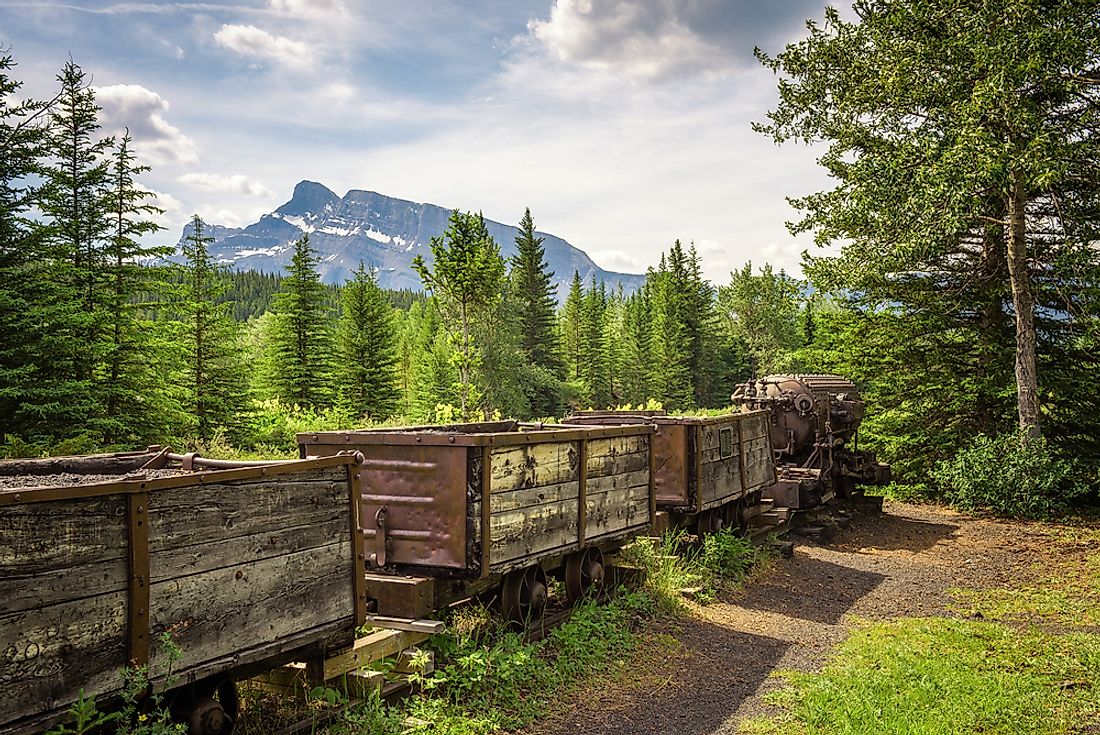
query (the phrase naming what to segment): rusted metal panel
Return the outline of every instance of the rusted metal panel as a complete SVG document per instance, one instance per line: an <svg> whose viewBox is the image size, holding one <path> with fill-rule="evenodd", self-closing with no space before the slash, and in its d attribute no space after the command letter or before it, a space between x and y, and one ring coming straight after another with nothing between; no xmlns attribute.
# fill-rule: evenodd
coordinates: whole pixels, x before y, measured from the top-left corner
<svg viewBox="0 0 1100 735"><path fill-rule="evenodd" d="M695 499L694 487L690 481L690 468L695 463L689 452L689 429L685 424L663 422L656 425L656 432L652 440L652 449L655 467L654 478L654 488L657 504L663 508L688 508L694 505Z"/></svg>
<svg viewBox="0 0 1100 735"><path fill-rule="evenodd" d="M360 522L368 548L385 548L385 559L375 558L375 566L398 565L462 570L468 568L466 508L467 447L361 444L354 448L362 453Z"/></svg>
<svg viewBox="0 0 1100 735"><path fill-rule="evenodd" d="M150 623L149 619L151 578L149 551L149 494L144 491L127 496L127 510L128 560L129 564L128 619L129 660L132 666L143 666L149 663L150 637Z"/></svg>

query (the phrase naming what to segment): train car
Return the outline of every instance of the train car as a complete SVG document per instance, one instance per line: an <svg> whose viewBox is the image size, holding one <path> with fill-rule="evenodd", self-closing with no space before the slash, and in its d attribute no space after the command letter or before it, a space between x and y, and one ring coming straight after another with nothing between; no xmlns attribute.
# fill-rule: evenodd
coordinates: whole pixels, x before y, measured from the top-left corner
<svg viewBox="0 0 1100 735"><path fill-rule="evenodd" d="M118 699L128 667L145 667L156 688L175 687L166 699L192 735L222 735L232 731L238 707L233 681L286 662L314 660L333 648L350 644L366 618L361 535L358 521L359 459L352 454L277 463L238 463L175 455L162 451L0 463L0 685L0 734L11 735L39 732L65 719L68 708L82 694L95 697L101 708ZM182 656L174 664L160 638L168 633Z"/></svg>
<svg viewBox="0 0 1100 735"><path fill-rule="evenodd" d="M540 618L547 600L548 573L562 575L570 600L603 585L605 552L618 547L651 527L655 513L651 445L653 426L541 428L503 421L339 432L311 432L298 435L301 456L327 456L350 450L362 454L360 510L367 547L367 596L373 611L381 615L415 618L463 598L497 589L505 617L518 622Z"/></svg>
<svg viewBox="0 0 1100 735"><path fill-rule="evenodd" d="M889 465L878 462L872 452L858 449L858 430L864 415L865 406L854 383L841 376L829 374L808 374L804 375L772 375L737 386L731 398L746 409L767 411L778 472L778 482L764 494L778 504L797 509L810 508L827 502L835 497L847 498L860 492L860 486L889 484L891 477Z"/></svg>
<svg viewBox="0 0 1100 735"><path fill-rule="evenodd" d="M702 533L717 531L726 526L747 528L751 518L761 507L760 494L776 480L767 412L755 411L701 417L668 415L663 411L623 411L580 411L564 419L562 424L609 425L651 424L656 428L653 440L655 493L658 510L669 513L670 523Z"/></svg>

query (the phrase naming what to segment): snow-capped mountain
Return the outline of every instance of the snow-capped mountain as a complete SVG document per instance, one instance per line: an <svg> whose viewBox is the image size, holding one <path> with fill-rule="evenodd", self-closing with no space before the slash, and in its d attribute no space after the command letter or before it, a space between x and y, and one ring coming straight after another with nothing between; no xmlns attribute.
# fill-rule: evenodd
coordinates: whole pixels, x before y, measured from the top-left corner
<svg viewBox="0 0 1100 735"><path fill-rule="evenodd" d="M416 203L362 190L351 190L342 198L318 182L302 181L295 188L291 200L255 223L243 228L230 228L207 223L206 235L215 238L209 249L216 259L238 270L282 272L291 260L294 242L307 232L321 260L319 268L323 282L343 283L360 262L377 269L380 285L387 288L421 289L420 278L410 269L413 258L419 254L431 263L430 239L444 233L451 211L432 204ZM619 283L629 293L639 288L645 276L604 271L582 251L553 235L539 233L558 291L558 300L564 300L575 269L587 285L593 276L614 289ZM487 220L487 226L506 259L514 255L517 227ZM184 229L180 243L191 233L190 223Z"/></svg>

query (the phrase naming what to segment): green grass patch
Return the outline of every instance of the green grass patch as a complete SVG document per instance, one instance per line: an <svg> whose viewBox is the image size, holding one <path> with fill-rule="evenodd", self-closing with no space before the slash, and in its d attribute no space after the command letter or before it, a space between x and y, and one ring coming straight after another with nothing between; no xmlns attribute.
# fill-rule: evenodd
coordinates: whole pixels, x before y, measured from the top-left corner
<svg viewBox="0 0 1100 735"><path fill-rule="evenodd" d="M643 592L624 592L606 604L582 603L569 620L540 641L528 643L516 632L508 631L489 618L467 610L451 623L449 632L431 639L441 664L436 671L419 679L423 694L407 699L401 708L390 707L376 701L354 707L328 733L377 733L384 735L430 733L442 735L479 735L524 727L546 713L570 691L591 676L622 665L639 640L636 631L639 625L656 614L659 610L652 596Z"/></svg>
<svg viewBox="0 0 1100 735"><path fill-rule="evenodd" d="M841 646L820 674L783 673L790 685L772 697L786 712L777 720L758 719L742 725L746 732L773 735L946 735L1051 734L1092 731L1079 728L1086 723L1100 724L1100 636L1085 634L1050 635L1034 629L1025 631L998 623L939 618L914 618L874 624L858 630Z"/></svg>

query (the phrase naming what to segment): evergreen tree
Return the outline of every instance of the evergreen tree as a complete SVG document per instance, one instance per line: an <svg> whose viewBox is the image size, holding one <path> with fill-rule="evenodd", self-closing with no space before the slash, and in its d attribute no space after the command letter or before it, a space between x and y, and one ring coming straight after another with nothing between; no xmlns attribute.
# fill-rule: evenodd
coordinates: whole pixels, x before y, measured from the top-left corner
<svg viewBox="0 0 1100 735"><path fill-rule="evenodd" d="M131 146L132 141L128 129L112 152L110 171L110 195L105 208L112 225L104 253L106 260L102 287L104 320L106 326L104 364L99 376L101 385L97 392L103 402L104 418L101 422L105 440L110 444L151 442L168 435L174 410L163 376L163 335L159 334L155 324L143 315L145 307L141 297L158 289L160 271L142 265L142 259L170 254L171 248L142 245L139 239L163 228L147 218L163 211L146 201L152 194L136 185L135 177L149 170L147 166L137 165Z"/></svg>
<svg viewBox="0 0 1100 735"><path fill-rule="evenodd" d="M575 271L565 303L564 303L560 320L561 343L563 347L565 375L566 379L574 383L579 383L582 379L584 339L584 287L578 271Z"/></svg>
<svg viewBox="0 0 1100 735"><path fill-rule="evenodd" d="M607 336L605 332L605 320L607 300L602 283L598 288L594 275L590 287L584 297L582 306L583 324L583 338L581 344L582 369L581 374L589 404L595 408L608 408L612 402L612 397Z"/></svg>
<svg viewBox="0 0 1100 735"><path fill-rule="evenodd" d="M847 21L829 7L824 25L809 24L809 37L772 58L760 53L763 63L781 75L779 106L758 129L779 142L794 139L829 145L821 160L838 186L795 202L805 215L794 231L815 231L819 243L845 241L841 256L812 263L808 273L819 284L876 297L878 303L897 303L903 284L922 279L948 302L975 277L993 276L1008 287L1010 305L995 307L1007 316L1013 327L1012 373L1018 426L1025 442L1041 436L1041 324L1045 284L1060 280L1063 312L1074 313L1073 296L1082 284L1076 273L1068 277L1052 267L1064 258L1095 265L1100 193L1095 178L1080 173L1094 170L1100 151L1095 121L1100 105L1100 5L1072 0L987 2L976 0L862 0L854 5L856 20ZM943 279L964 260L976 267L961 281Z"/></svg>
<svg viewBox="0 0 1100 735"><path fill-rule="evenodd" d="M504 282L504 262L481 214L461 213L455 209L443 236L431 239L430 246L434 261L431 269L420 255L415 258L412 265L427 289L434 295L456 347L459 405L462 421L469 420L479 401L476 392L477 374L481 353L474 339L474 331L489 318L501 298Z"/></svg>
<svg viewBox="0 0 1100 735"><path fill-rule="evenodd" d="M744 345L752 363L752 372L759 377L772 373L785 367L786 356L803 342L798 322L800 305L798 284L781 270L776 274L768 264L755 275L750 261L741 270L731 272L731 282L719 289L719 305L731 334Z"/></svg>
<svg viewBox="0 0 1100 735"><path fill-rule="evenodd" d="M642 405L655 396L655 391L653 386L654 368L653 312L651 301L652 284L647 280L639 291L627 298L624 308L622 339L623 349L622 383L624 401L633 405Z"/></svg>
<svg viewBox="0 0 1100 735"><path fill-rule="evenodd" d="M82 343L73 359L77 366L75 378L85 382L91 396L95 371L104 358L108 330L103 285L106 268L106 244L110 236L109 202L110 180L107 155L113 144L112 138L97 138L99 108L83 70L70 59L57 77L61 90L50 116L49 146L53 161L43 172L45 180L40 207L48 222L57 275L73 292L76 302L72 304L73 324ZM98 407L90 406L87 413L98 412Z"/></svg>
<svg viewBox="0 0 1100 735"><path fill-rule="evenodd" d="M694 386L690 363L691 358L690 341L684 322L684 294L679 284L682 280L683 266L682 258L669 259L662 254L658 269L647 274L654 284L652 295L654 326L655 371L653 384L654 390L668 409L681 410L694 407Z"/></svg>
<svg viewBox="0 0 1100 735"><path fill-rule="evenodd" d="M218 300L229 287L223 272L207 249L213 238L205 235L205 225L196 214L182 246L182 253L186 260L185 275L177 307L183 320L181 337L184 359L182 370L186 394L184 403L192 421L195 438L207 442L219 431L227 431L231 436L240 434L248 418L246 369L241 360L242 352L238 325L231 317L231 305Z"/></svg>
<svg viewBox="0 0 1100 735"><path fill-rule="evenodd" d="M326 304L326 294L317 269L319 260L306 235L295 242L292 261L275 297L273 308L275 316L267 342L268 346L265 387L271 395L287 402L308 407L328 405L332 398L330 386L332 368L331 359L333 344L330 314Z"/></svg>
<svg viewBox="0 0 1100 735"><path fill-rule="evenodd" d="M66 284L58 278L41 226L30 219L31 210L39 205L40 191L36 176L46 152L46 132L41 123L48 111L48 103L16 97L22 84L9 74L16 64L10 54L0 55L0 324L4 324L0 340L0 415L6 418L3 432L34 439L44 438L53 433L59 417L71 424L70 404L82 404L85 385L75 379L76 344L66 319L71 315Z"/></svg>
<svg viewBox="0 0 1100 735"><path fill-rule="evenodd" d="M339 403L356 415L381 418L391 416L397 408L400 395L397 383L397 338L392 308L383 292L378 286L375 273L367 270L361 262L352 279L346 283L342 291L343 311L338 325L337 342L339 361L336 371Z"/></svg>

